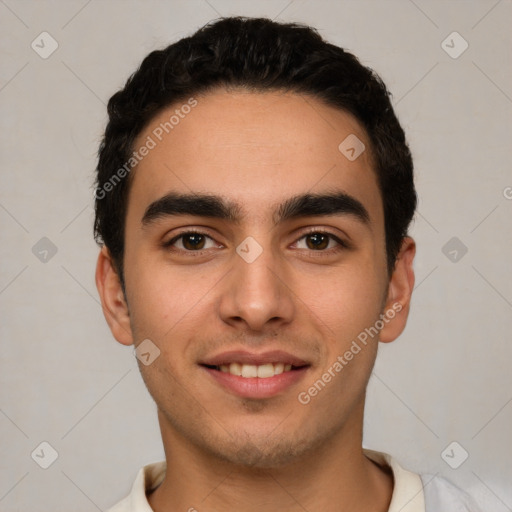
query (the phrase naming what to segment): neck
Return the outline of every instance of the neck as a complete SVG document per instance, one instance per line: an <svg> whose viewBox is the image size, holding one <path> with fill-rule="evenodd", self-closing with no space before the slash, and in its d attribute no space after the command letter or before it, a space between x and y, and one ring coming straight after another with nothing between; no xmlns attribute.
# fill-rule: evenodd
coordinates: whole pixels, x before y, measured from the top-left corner
<svg viewBox="0 0 512 512"><path fill-rule="evenodd" d="M365 456L362 449L362 409L360 420L348 425L339 433L311 452L284 466L262 469L235 465L199 450L180 435L159 415L167 462L167 469L164 482L147 498L154 512L172 512L180 510L196 510L200 512L214 510L253 512L264 510L270 512L286 510L292 512L334 511L339 512L387 512L390 503L393 486L392 475Z"/></svg>

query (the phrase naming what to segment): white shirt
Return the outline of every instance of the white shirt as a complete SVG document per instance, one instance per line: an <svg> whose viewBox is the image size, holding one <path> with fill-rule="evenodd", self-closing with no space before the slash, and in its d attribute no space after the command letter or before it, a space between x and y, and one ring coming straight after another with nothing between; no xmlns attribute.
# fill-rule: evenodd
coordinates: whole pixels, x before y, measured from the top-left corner
<svg viewBox="0 0 512 512"><path fill-rule="evenodd" d="M419 475L402 468L395 459L386 453L363 449L365 455L379 464L391 467L394 479L394 486L391 501L388 512L481 512L478 507L467 494L443 478L426 474ZM153 512L145 493L156 489L165 478L166 462L162 461L143 466L139 471L129 495L106 512Z"/></svg>

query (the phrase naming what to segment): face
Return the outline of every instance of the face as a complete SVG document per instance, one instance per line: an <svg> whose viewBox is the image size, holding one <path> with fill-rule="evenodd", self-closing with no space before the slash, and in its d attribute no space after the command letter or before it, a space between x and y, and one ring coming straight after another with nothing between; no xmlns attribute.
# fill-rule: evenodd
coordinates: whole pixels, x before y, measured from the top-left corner
<svg viewBox="0 0 512 512"><path fill-rule="evenodd" d="M378 341L392 341L404 328L412 282L413 242L405 244L391 282L387 274L383 206L370 153L370 141L354 117L309 97L279 92L254 93L219 91L196 97L197 104L187 110L176 104L160 113L136 140L135 149L151 140L155 143L133 172L128 202L125 237L126 305L105 247L98 260L97 281L106 317L117 340L125 344L146 342L149 364L139 363L141 374L157 405L164 440L172 437L211 455L234 463L261 467L278 466L336 439L356 437L361 429L365 390L376 355ZM355 160L352 150L341 151L338 146L349 136L358 138L366 148ZM167 134L162 127L178 109L181 114Z"/></svg>

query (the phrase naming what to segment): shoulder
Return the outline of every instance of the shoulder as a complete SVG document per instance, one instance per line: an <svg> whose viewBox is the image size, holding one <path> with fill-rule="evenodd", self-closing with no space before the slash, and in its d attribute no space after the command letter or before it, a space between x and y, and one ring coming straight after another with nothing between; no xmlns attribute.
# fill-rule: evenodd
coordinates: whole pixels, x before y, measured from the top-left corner
<svg viewBox="0 0 512 512"><path fill-rule="evenodd" d="M110 508L105 511L108 512L130 512L131 508L130 507L130 497L128 496Z"/></svg>
<svg viewBox="0 0 512 512"><path fill-rule="evenodd" d="M424 492L426 512L480 512L482 511L470 495L446 479L440 476L429 474L421 474L420 476L422 481Z"/></svg>
<svg viewBox="0 0 512 512"><path fill-rule="evenodd" d="M443 477L427 473L416 473L403 468L396 459L387 453L364 449L365 455L380 465L390 466L394 477L394 485L392 497L388 512L483 512L470 495Z"/></svg>
<svg viewBox="0 0 512 512"><path fill-rule="evenodd" d="M164 478L166 469L166 461L161 461L146 465L139 469L129 495L107 510L106 512L153 512L147 500L146 493L150 492L160 485Z"/></svg>

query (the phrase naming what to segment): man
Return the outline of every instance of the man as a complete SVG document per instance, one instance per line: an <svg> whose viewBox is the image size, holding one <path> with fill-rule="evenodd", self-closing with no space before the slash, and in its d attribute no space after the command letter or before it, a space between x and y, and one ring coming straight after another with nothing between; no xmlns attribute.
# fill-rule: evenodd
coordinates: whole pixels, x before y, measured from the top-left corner
<svg viewBox="0 0 512 512"><path fill-rule="evenodd" d="M139 472L130 495L110 511L270 511L447 512L475 510L466 495L444 480L405 471L390 455L362 449L362 428L366 387L376 358L378 342L391 342L399 336L406 324L414 281L413 266L415 243L406 233L416 206L412 158L382 80L349 53L322 40L312 28L262 19L225 18L162 50L153 52L108 104L109 120L99 154L97 174L95 235L102 248L97 263L96 281L107 321L116 340L125 345L135 345L141 374L157 405L166 461L145 466Z"/></svg>

